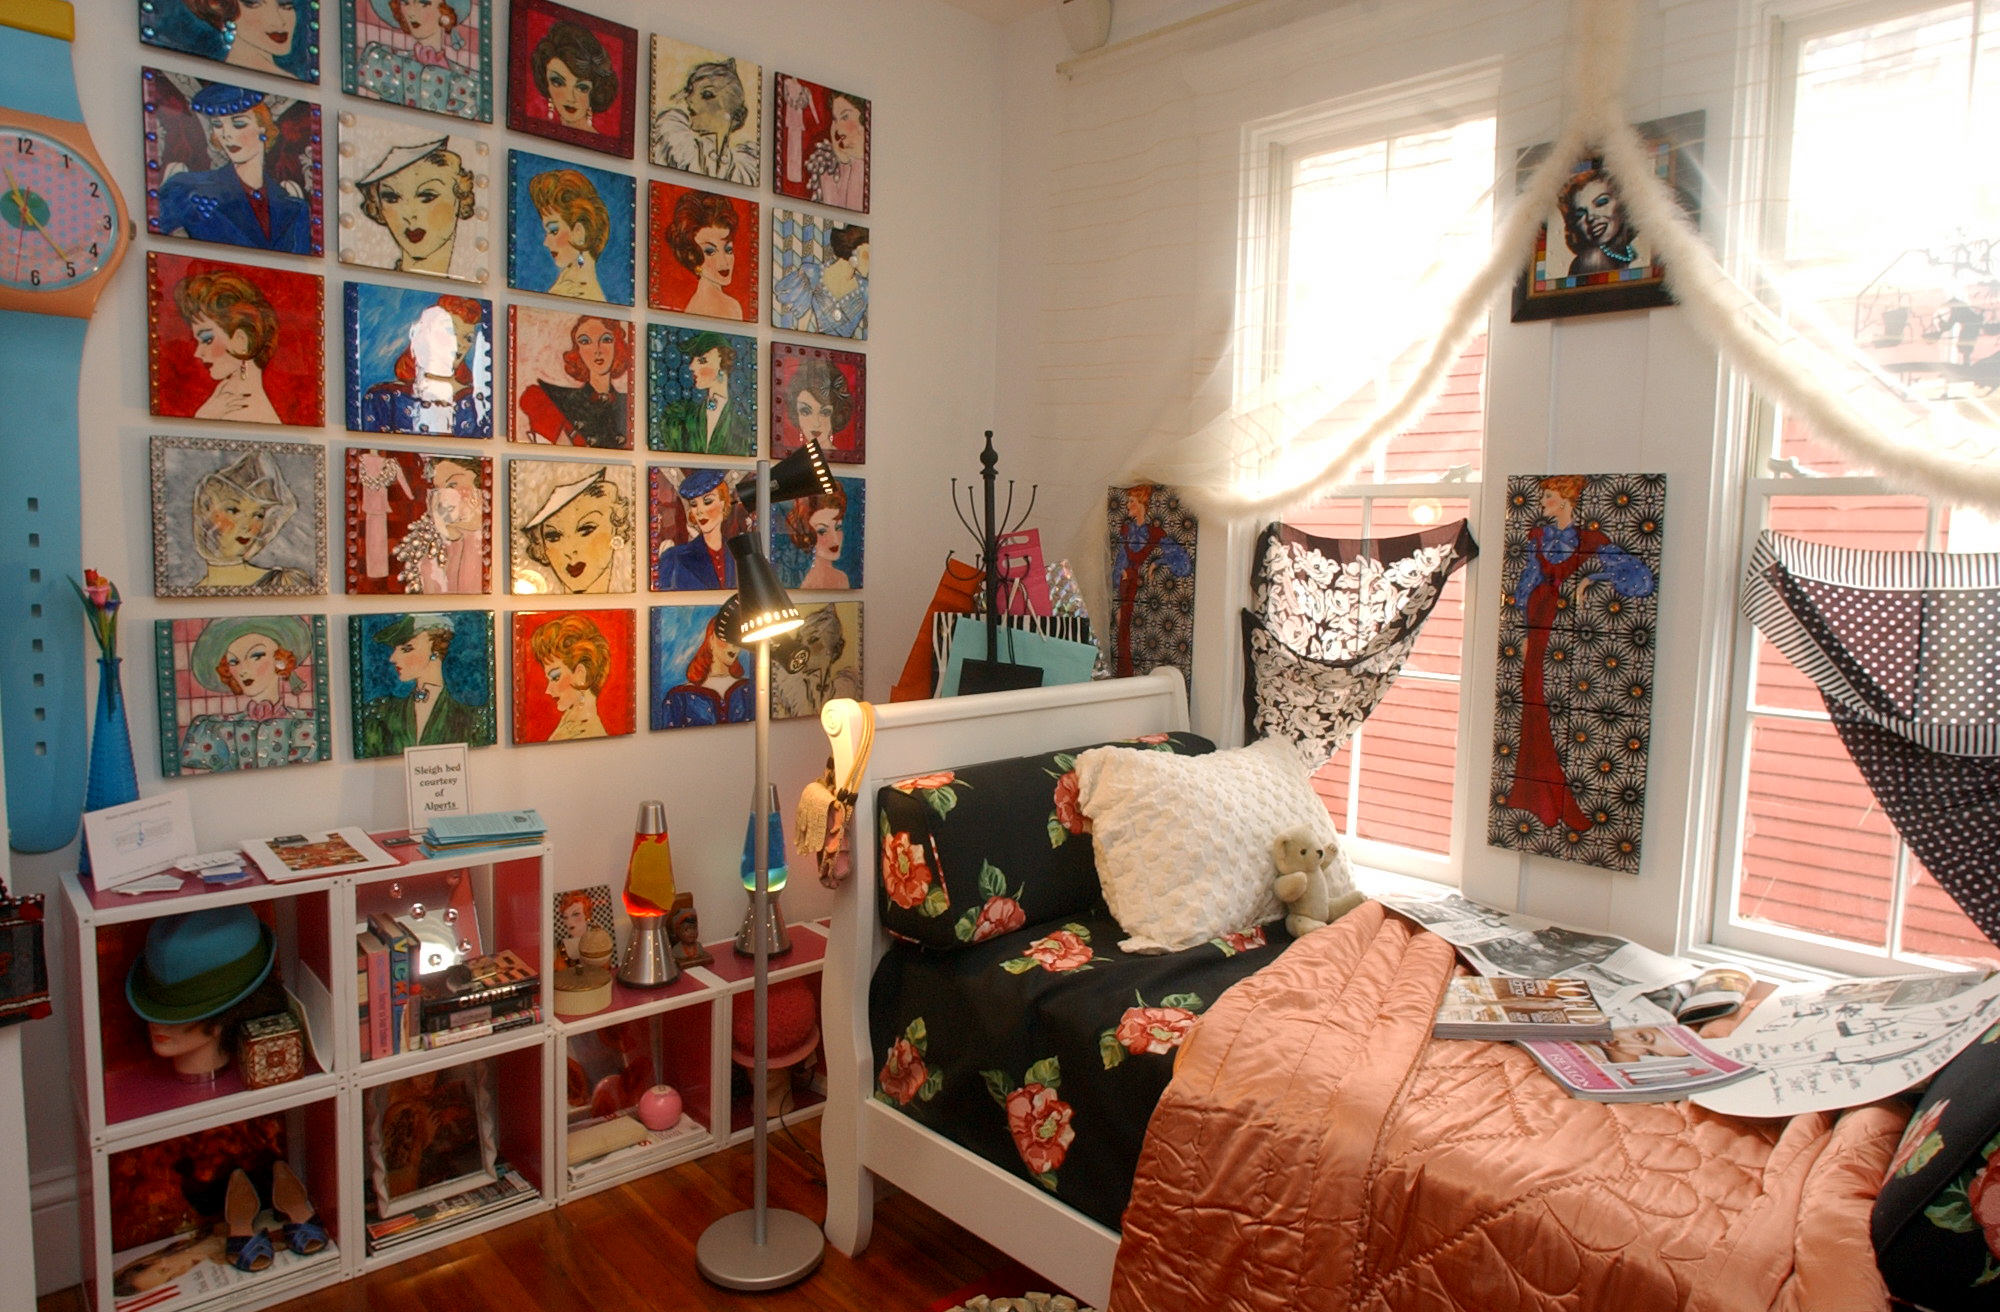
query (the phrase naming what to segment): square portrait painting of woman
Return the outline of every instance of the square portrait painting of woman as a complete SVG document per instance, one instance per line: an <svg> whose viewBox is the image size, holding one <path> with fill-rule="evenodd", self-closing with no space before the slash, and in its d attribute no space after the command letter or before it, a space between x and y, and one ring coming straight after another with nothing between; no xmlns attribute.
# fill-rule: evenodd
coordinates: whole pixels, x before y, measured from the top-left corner
<svg viewBox="0 0 2000 1312"><path fill-rule="evenodd" d="M828 217L773 207L771 214L772 327L858 340L868 337L870 229Z"/></svg>
<svg viewBox="0 0 2000 1312"><path fill-rule="evenodd" d="M511 8L507 127L517 131L627 159L634 156L636 106L640 95L637 54L639 39L635 29L546 0L513 0Z"/></svg>
<svg viewBox="0 0 2000 1312"><path fill-rule="evenodd" d="M485 143L449 130L343 111L339 115L340 182L338 190L339 260L350 265L480 283L487 281L492 263L486 176L489 148Z"/></svg>
<svg viewBox="0 0 2000 1312"><path fill-rule="evenodd" d="M771 707L773 719L816 717L829 700L843 697L859 699L862 695L862 609L859 601L801 603L802 626L774 641L772 654Z"/></svg>
<svg viewBox="0 0 2000 1312"><path fill-rule="evenodd" d="M508 315L509 438L517 442L609 449L633 448L635 352L634 327L626 320L601 314L510 305Z"/></svg>
<svg viewBox="0 0 2000 1312"><path fill-rule="evenodd" d="M760 185L759 143L762 135L762 77L759 65L655 34L651 39L650 159L653 164L751 188Z"/></svg>
<svg viewBox="0 0 2000 1312"><path fill-rule="evenodd" d="M785 587L810 591L859 589L862 585L865 488L863 479L840 477L834 493L807 495L775 509L770 557Z"/></svg>
<svg viewBox="0 0 2000 1312"><path fill-rule="evenodd" d="M483 595L490 589L492 460L464 453L422 453L349 447L345 455L346 523L346 591L360 595L458 594Z"/></svg>
<svg viewBox="0 0 2000 1312"><path fill-rule="evenodd" d="M636 179L527 152L508 152L509 217L508 282L513 288L588 301L630 306L634 303L634 248L636 216Z"/></svg>
<svg viewBox="0 0 2000 1312"><path fill-rule="evenodd" d="M325 616L288 614L156 621L155 629L162 775L169 777L278 767L329 760L331 742Z"/></svg>
<svg viewBox="0 0 2000 1312"><path fill-rule="evenodd" d="M349 652L354 743L356 759L398 756L408 747L460 743L476 748L496 742L493 613L486 610L355 615L349 617Z"/></svg>
<svg viewBox="0 0 2000 1312"><path fill-rule="evenodd" d="M315 83L319 81L320 29L320 0L139 0L139 32L145 44L218 61L246 71Z"/></svg>
<svg viewBox="0 0 2000 1312"><path fill-rule="evenodd" d="M774 136L774 188L779 195L868 214L869 208L871 109L869 100L779 72L776 78L777 97Z"/></svg>
<svg viewBox="0 0 2000 1312"><path fill-rule="evenodd" d="M268 251L317 255L323 252L323 189L320 107L304 100L148 68L142 70L148 230L153 233Z"/></svg>
<svg viewBox="0 0 2000 1312"><path fill-rule="evenodd" d="M151 440L150 458L155 594L163 597L324 595L326 589L326 498L323 448L318 445L156 435Z"/></svg>
<svg viewBox="0 0 2000 1312"><path fill-rule="evenodd" d="M509 462L509 527L512 592L525 595L630 593L635 590L636 504L636 472L630 465L517 459Z"/></svg>
<svg viewBox="0 0 2000 1312"><path fill-rule="evenodd" d="M349 431L423 436L492 437L494 417L494 364L491 302L472 297L351 282L345 287L346 423Z"/></svg>
<svg viewBox="0 0 2000 1312"><path fill-rule="evenodd" d="M650 616L651 729L656 730L751 722L754 718L755 688L750 677L755 657L720 636L715 629L720 607L701 605L652 606Z"/></svg>
<svg viewBox="0 0 2000 1312"><path fill-rule="evenodd" d="M754 476L753 471L710 467L654 466L648 467L650 587L655 591L708 590L734 589L736 585L735 562L726 545L728 538L754 528L754 518L744 505L742 495Z"/></svg>
<svg viewBox="0 0 2000 1312"><path fill-rule="evenodd" d="M755 202L668 183L649 183L648 254L648 302L653 308L747 323L758 322L758 287L759 207Z"/></svg>
<svg viewBox="0 0 2000 1312"><path fill-rule="evenodd" d="M324 423L324 281L319 275L155 252L148 252L149 408L153 415L318 428Z"/></svg>
<svg viewBox="0 0 2000 1312"><path fill-rule="evenodd" d="M636 690L634 612L630 610L522 611L512 615L513 673L513 741L517 744L569 741L635 733Z"/></svg>
<svg viewBox="0 0 2000 1312"><path fill-rule="evenodd" d="M774 341L771 345L770 458L777 461L797 449L808 438L816 440L829 463L862 463L865 459L866 357L860 353Z"/></svg>
<svg viewBox="0 0 2000 1312"><path fill-rule="evenodd" d="M711 330L652 324L648 326L648 445L653 450L708 455L753 456L756 449L757 344L754 338Z"/></svg>
<svg viewBox="0 0 2000 1312"><path fill-rule="evenodd" d="M492 23L495 0L342 0L342 87L348 94L483 123L492 121Z"/></svg>

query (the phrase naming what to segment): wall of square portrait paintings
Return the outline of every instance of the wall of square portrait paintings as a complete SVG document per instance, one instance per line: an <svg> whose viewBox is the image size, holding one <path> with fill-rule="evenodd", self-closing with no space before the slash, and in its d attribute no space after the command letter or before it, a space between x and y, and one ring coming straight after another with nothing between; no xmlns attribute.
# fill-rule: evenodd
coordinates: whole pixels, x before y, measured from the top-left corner
<svg viewBox="0 0 2000 1312"><path fill-rule="evenodd" d="M536 806L550 823L562 886L618 885L640 801L665 802L678 881L715 937L741 915L736 869L752 778L748 652L716 653L702 635L733 583L726 533L755 529L815 616L809 657L776 699L772 767L786 813L825 761L816 705L861 690L885 700L946 551L960 549L948 481L977 471L978 432L992 425L1002 46L999 29L941 3L699 5L689 0L274 0L229 32L190 0L76 0L75 74L89 127L138 224L130 257L107 290L86 339L81 407L84 561L121 588L123 678L142 795L183 788L207 848L293 830L406 823L399 751L413 743L467 740L475 807ZM737 492L758 459L790 451L805 434L823 442L843 495L788 522L755 524ZM871 224L894 234L883 320L872 314ZM28 891L50 891L75 851L14 860ZM56 1073L30 1115L58 1125L65 1054L53 1038L42 1058ZM812 217L781 262L772 245L774 210ZM234 689L216 671L232 644L263 662ZM831 895L795 880L787 913L823 915ZM36 1170L68 1165L65 1135L38 1136ZM775 295L796 307L774 326Z"/></svg>

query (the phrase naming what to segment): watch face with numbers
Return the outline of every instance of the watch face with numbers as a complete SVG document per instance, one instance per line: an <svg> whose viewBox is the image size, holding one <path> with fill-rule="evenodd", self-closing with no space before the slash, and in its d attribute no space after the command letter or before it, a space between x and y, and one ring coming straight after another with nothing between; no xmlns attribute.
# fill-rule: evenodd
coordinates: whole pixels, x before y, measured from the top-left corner
<svg viewBox="0 0 2000 1312"><path fill-rule="evenodd" d="M112 260L117 249L120 219L114 189L93 164L53 137L29 129L10 127L0 130L0 287L19 293L66 292L91 279Z"/></svg>

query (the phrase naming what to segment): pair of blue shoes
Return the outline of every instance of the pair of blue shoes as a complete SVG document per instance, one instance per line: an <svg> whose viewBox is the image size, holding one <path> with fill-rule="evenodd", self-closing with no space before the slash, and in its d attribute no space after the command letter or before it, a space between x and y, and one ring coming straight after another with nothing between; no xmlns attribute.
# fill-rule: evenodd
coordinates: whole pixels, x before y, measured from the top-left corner
<svg viewBox="0 0 2000 1312"><path fill-rule="evenodd" d="M275 1249L268 1232L255 1225L262 1206L254 1185L244 1171L238 1168L229 1179L225 1200L225 1218L229 1229L224 1254L228 1263L249 1274L267 1270L275 1260ZM300 1180L287 1163L280 1159L272 1167L272 1207L285 1218L282 1234L289 1248L300 1256L310 1255L326 1249L329 1239Z"/></svg>

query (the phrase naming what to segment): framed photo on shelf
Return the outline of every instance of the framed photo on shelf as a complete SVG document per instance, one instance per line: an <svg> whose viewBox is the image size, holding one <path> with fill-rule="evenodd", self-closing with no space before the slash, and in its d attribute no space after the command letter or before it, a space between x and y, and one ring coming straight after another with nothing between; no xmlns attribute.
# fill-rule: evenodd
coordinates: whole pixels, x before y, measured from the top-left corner
<svg viewBox="0 0 2000 1312"><path fill-rule="evenodd" d="M261 615L155 621L155 640L162 774L169 777L283 767L329 760L331 737L327 669L326 621L324 615Z"/></svg>
<svg viewBox="0 0 2000 1312"><path fill-rule="evenodd" d="M649 324L647 348L649 413L648 445L652 450L701 455L754 456L756 447L756 412L758 385L758 352L755 338L708 329Z"/></svg>
<svg viewBox="0 0 2000 1312"><path fill-rule="evenodd" d="M513 613L513 740L516 745L581 740L634 733L637 684L634 660L634 611L624 610L526 611Z"/></svg>
<svg viewBox="0 0 2000 1312"><path fill-rule="evenodd" d="M548 309L517 304L508 306L508 340L509 436L514 442L625 450L633 448L635 353L633 324L626 320L584 310Z"/></svg>
<svg viewBox="0 0 2000 1312"><path fill-rule="evenodd" d="M843 220L775 207L771 209L771 326L778 329L819 334L862 341L868 338L869 283L871 256L869 228Z"/></svg>
<svg viewBox="0 0 2000 1312"><path fill-rule="evenodd" d="M326 594L327 504L323 448L313 444L206 437L154 436L150 442L151 508L155 595L163 597L246 597L315 596Z"/></svg>
<svg viewBox="0 0 2000 1312"><path fill-rule="evenodd" d="M348 619L351 696L355 759L398 757L405 748L460 743L473 748L496 743L496 695L493 613L488 610L351 614Z"/></svg>
<svg viewBox="0 0 2000 1312"><path fill-rule="evenodd" d="M754 528L754 516L743 506L742 489L754 478L754 470L708 466L652 466L648 467L648 561L650 586L653 591L722 590L736 587L735 563L725 545L729 537Z"/></svg>
<svg viewBox="0 0 2000 1312"><path fill-rule="evenodd" d="M762 74L760 65L656 34L651 37L650 161L654 164L754 189L762 181L759 152L762 135Z"/></svg>
<svg viewBox="0 0 2000 1312"><path fill-rule="evenodd" d="M149 405L152 415L319 428L324 424L324 280L320 275L154 251L147 254Z"/></svg>
<svg viewBox="0 0 2000 1312"><path fill-rule="evenodd" d="M344 290L345 422L350 432L489 438L493 435L495 387L492 303L481 298L348 281Z"/></svg>
<svg viewBox="0 0 2000 1312"><path fill-rule="evenodd" d="M655 605L650 612L649 661L653 694L650 712L650 729L657 730L751 722L754 718L754 688L748 676L752 658L714 632L719 605Z"/></svg>
<svg viewBox="0 0 2000 1312"><path fill-rule="evenodd" d="M774 509L770 559L787 589L814 591L859 589L863 584L863 542L866 514L865 482L858 477L837 477L835 493L815 494L788 502L780 515Z"/></svg>
<svg viewBox="0 0 2000 1312"><path fill-rule="evenodd" d="M572 968L582 965L583 937L592 928L600 929L615 940L616 929L611 890L607 883L581 888L558 891L553 896L553 920L557 969Z"/></svg>
<svg viewBox="0 0 2000 1312"><path fill-rule="evenodd" d="M351 447L345 453L345 576L347 593L366 595L486 594L491 586L492 460L465 452L427 453Z"/></svg>
<svg viewBox="0 0 2000 1312"><path fill-rule="evenodd" d="M758 253L761 209L755 201L656 180L648 185L648 304L657 309L753 324L759 319Z"/></svg>
<svg viewBox="0 0 2000 1312"><path fill-rule="evenodd" d="M207 3L202 0L139 0L139 38L146 44L224 63L242 71L315 83L319 81L321 0L299 0L261 6L255 21L243 21L236 4Z"/></svg>
<svg viewBox="0 0 2000 1312"><path fill-rule="evenodd" d="M491 1059L422 1073L369 1088L364 1093L364 1138L368 1183L378 1215L388 1218L496 1180L498 1152L494 1069Z"/></svg>
<svg viewBox="0 0 2000 1312"><path fill-rule="evenodd" d="M636 590L637 476L634 467L617 462L509 460L509 529L511 590L517 594L543 595L631 593Z"/></svg>
<svg viewBox="0 0 2000 1312"><path fill-rule="evenodd" d="M442 123L410 123L344 109L338 116L340 178L338 190L339 262L356 266L477 283L487 282L491 264L488 182L490 146Z"/></svg>
<svg viewBox="0 0 2000 1312"><path fill-rule="evenodd" d="M495 0L340 0L342 88L347 94L483 123L492 122L492 29Z"/></svg>
<svg viewBox="0 0 2000 1312"><path fill-rule="evenodd" d="M150 233L273 252L315 255L323 253L323 177L320 106L306 100L150 68L141 69L145 146L147 224ZM264 199L261 212L250 200L254 192Z"/></svg>
<svg viewBox="0 0 2000 1312"><path fill-rule="evenodd" d="M508 285L517 289L579 300L628 306L635 304L634 244L636 227L636 180L631 176L512 149L508 156Z"/></svg>
<svg viewBox="0 0 2000 1312"><path fill-rule="evenodd" d="M870 211L870 142L873 130L870 100L783 73L776 74L777 96L773 143L774 189L778 195L863 213Z"/></svg>
<svg viewBox="0 0 2000 1312"><path fill-rule="evenodd" d="M866 454L866 397L867 357L861 353L785 342L770 343L770 458L775 462L798 448L806 438L816 439L829 463L864 463Z"/></svg>
<svg viewBox="0 0 2000 1312"><path fill-rule="evenodd" d="M1516 322L1666 306L1674 303L1665 285L1665 268L1648 236L1637 227L1597 157L1577 161L1559 192L1556 206L1543 223L1529 264L1516 284L1511 318ZM1700 223L1700 168L1706 113L1695 111L1635 126L1646 145L1655 176L1670 189L1693 223ZM1517 187L1522 186L1553 148L1548 142L1523 150L1517 163Z"/></svg>
<svg viewBox="0 0 2000 1312"><path fill-rule="evenodd" d="M547 0L515 0L511 3L507 126L512 130L627 159L634 157L636 106L641 93L638 77L638 34L636 29Z"/></svg>

